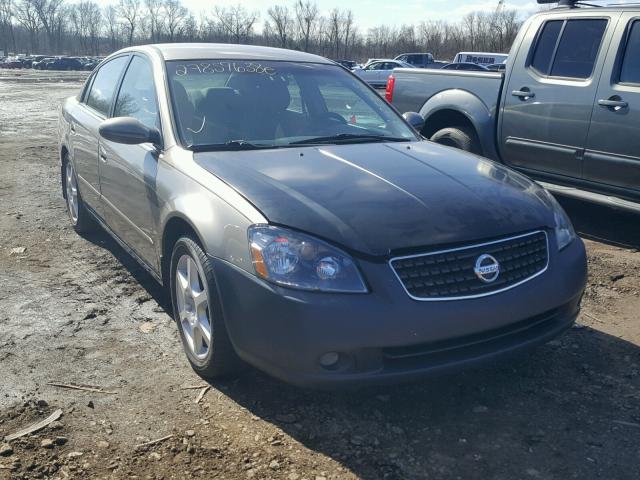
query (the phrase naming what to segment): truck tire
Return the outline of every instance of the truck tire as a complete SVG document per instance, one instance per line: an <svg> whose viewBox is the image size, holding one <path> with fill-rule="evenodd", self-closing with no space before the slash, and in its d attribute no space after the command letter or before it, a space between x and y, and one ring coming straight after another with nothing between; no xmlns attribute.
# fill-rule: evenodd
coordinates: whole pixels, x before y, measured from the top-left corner
<svg viewBox="0 0 640 480"><path fill-rule="evenodd" d="M243 365L237 355L228 335L225 321L215 282L212 262L195 239L188 235L178 239L173 248L170 267L170 288L174 318L177 324L187 358L195 372L205 379L212 380L236 374L242 370Z"/></svg>
<svg viewBox="0 0 640 480"><path fill-rule="evenodd" d="M458 126L456 127L448 127L437 131L430 139L432 141L440 144L457 148L474 154L481 155L482 153L482 149L478 140L475 132L473 129L466 126Z"/></svg>

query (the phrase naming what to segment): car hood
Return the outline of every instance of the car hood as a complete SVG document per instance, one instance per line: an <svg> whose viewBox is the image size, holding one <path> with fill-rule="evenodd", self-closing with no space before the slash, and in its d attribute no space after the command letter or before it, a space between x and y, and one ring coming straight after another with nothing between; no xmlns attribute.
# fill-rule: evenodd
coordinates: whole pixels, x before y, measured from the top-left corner
<svg viewBox="0 0 640 480"><path fill-rule="evenodd" d="M354 251L373 256L379 256L406 249L484 240L543 227L553 227L553 215L535 194L539 187L525 177L488 160L428 142L375 143L249 151L202 152L193 154L196 163L234 188L257 208L273 224L291 227L320 237Z"/></svg>

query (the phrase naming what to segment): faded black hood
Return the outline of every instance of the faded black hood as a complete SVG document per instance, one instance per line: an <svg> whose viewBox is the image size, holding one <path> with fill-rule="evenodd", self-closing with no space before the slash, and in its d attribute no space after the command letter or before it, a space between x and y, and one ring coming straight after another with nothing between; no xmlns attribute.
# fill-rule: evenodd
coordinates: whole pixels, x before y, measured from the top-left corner
<svg viewBox="0 0 640 480"><path fill-rule="evenodd" d="M384 144L378 143L249 151L194 153L194 159L198 164L234 188L260 210L270 223L299 229L361 253L377 256L405 249L483 240L544 227L553 227L553 215L533 193L538 187L523 176L494 163L453 149L426 142Z"/></svg>

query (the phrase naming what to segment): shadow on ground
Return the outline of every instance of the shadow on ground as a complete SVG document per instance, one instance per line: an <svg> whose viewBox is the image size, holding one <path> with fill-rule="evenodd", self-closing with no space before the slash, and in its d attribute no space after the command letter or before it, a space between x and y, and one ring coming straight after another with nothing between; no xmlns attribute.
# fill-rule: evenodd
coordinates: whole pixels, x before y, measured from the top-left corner
<svg viewBox="0 0 640 480"><path fill-rule="evenodd" d="M170 297L163 286L162 286L130 255L108 234L101 230L96 230L98 231L82 235L84 238L95 245L108 251L121 263L134 278L153 298L158 304L167 314L172 315L172 309Z"/></svg>
<svg viewBox="0 0 640 480"><path fill-rule="evenodd" d="M640 442L640 412L637 408L639 347L589 328L573 329L559 340L539 349L535 353L479 370L405 385L336 392L316 392L291 387L254 372L249 372L231 384L216 387L254 414L276 425L310 449L333 458L359 477L396 479L417 478L509 479L534 478L635 478Z"/></svg>
<svg viewBox="0 0 640 480"><path fill-rule="evenodd" d="M590 203L567 197L556 196L570 217L576 230L582 237L610 244L628 248L640 249L640 215L630 212L619 210L596 204Z"/></svg>
<svg viewBox="0 0 640 480"><path fill-rule="evenodd" d="M546 479L595 478L636 479L640 448L640 373L640 347L591 328L572 328L558 340L539 348L533 353L477 370L404 385L333 392L306 390L284 384L251 369L234 380L216 383L215 387L253 414L275 425L310 450L332 458L359 477L367 479L447 478L474 479ZM637 248L640 244L639 223L633 215L566 199L561 200L582 235L613 244ZM103 233L86 237L93 243L110 251L166 311L170 313L170 303L164 289L115 242Z"/></svg>

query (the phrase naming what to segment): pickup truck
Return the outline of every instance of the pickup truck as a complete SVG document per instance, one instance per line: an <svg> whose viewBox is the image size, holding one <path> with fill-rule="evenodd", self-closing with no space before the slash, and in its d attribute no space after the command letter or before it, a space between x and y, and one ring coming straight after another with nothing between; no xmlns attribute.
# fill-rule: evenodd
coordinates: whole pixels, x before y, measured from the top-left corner
<svg viewBox="0 0 640 480"><path fill-rule="evenodd" d="M435 142L459 148L499 161L532 177L554 192L640 212L640 6L626 5L603 7L581 6L577 2L562 0L559 7L535 15L524 23L512 46L505 72L477 72L411 69L396 69L388 80L386 98L401 112L419 112L425 121L421 134ZM541 3L551 3L547 0L537 0Z"/></svg>

